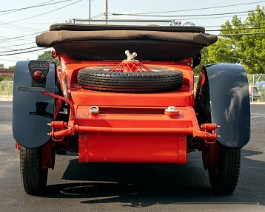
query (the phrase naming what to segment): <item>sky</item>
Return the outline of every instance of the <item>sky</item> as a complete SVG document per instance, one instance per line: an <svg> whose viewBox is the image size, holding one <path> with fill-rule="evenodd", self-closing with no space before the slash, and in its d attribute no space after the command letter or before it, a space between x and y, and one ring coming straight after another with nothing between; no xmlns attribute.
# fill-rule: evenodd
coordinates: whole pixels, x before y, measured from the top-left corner
<svg viewBox="0 0 265 212"><path fill-rule="evenodd" d="M23 60L31 60L35 59L46 50L53 50L47 49L37 48L35 41L35 36L45 31L49 30L49 26L55 23L64 23L73 19L88 19L88 18L105 20L105 0L11 0L0 0L1 5L0 10L0 64L4 64L5 68L15 65L16 61ZM171 20L180 21L182 25L187 22L191 22L198 26L203 26L208 33L218 34L218 28L228 20L231 20L234 15L239 16L243 22L247 16L248 11L254 10L258 5L265 8L265 1L253 0L222 0L224 1L208 0L199 1L197 0L108 0L108 17L110 20L119 19L140 19L163 20L169 22L158 23L162 25L169 25ZM89 3L91 9L89 10ZM89 11L92 13L89 15ZM155 24L158 22L154 21Z"/></svg>

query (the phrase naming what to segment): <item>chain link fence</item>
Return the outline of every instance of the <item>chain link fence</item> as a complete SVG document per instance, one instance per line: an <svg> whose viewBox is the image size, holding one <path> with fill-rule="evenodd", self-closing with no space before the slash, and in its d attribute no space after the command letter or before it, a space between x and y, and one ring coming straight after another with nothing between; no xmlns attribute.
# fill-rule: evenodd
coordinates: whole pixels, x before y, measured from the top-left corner
<svg viewBox="0 0 265 212"><path fill-rule="evenodd" d="M254 74L252 75L248 75L249 87L250 97L251 101L265 102L265 74Z"/></svg>
<svg viewBox="0 0 265 212"><path fill-rule="evenodd" d="M250 88L249 86L250 99L251 101L264 102L265 102L265 74L254 74L252 75L247 75L249 83ZM13 81L0 81L0 97L12 97L13 93ZM194 80L195 84L195 88L196 90L197 82L199 77L195 75Z"/></svg>
<svg viewBox="0 0 265 212"><path fill-rule="evenodd" d="M265 102L265 74L251 74L247 75L247 76L249 84L249 89L250 99L251 101L260 102ZM195 89L196 89L199 76L195 76L194 79Z"/></svg>
<svg viewBox="0 0 265 212"><path fill-rule="evenodd" d="M12 97L13 93L13 81L0 81L0 96L3 97Z"/></svg>

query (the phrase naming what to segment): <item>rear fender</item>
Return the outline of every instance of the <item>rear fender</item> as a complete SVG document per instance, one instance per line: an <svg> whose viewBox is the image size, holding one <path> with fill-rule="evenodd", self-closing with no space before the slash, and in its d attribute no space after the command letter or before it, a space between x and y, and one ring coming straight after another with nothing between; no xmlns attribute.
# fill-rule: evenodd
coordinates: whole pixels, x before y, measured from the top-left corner
<svg viewBox="0 0 265 212"><path fill-rule="evenodd" d="M220 135L218 142L226 147L235 148L241 148L249 142L250 136L250 107L248 86L248 82L246 72L242 66L233 64L214 64L202 68L201 75L198 84L195 105L195 109L198 115L199 121L201 124L207 122L215 123L221 127L217 129L217 134Z"/></svg>
<svg viewBox="0 0 265 212"><path fill-rule="evenodd" d="M50 97L42 95L39 91L44 90L54 93L56 88L55 77L55 70L56 68L54 63L49 64L49 71L46 78L45 83L39 88L35 83L33 86L32 78L28 66L30 61L19 61L16 65L14 76L13 101L13 120L12 124L13 130L13 136L16 141L22 146L32 148L41 146L48 142L50 138L48 134L51 130L50 126L46 125L53 120L54 108L54 99Z"/></svg>

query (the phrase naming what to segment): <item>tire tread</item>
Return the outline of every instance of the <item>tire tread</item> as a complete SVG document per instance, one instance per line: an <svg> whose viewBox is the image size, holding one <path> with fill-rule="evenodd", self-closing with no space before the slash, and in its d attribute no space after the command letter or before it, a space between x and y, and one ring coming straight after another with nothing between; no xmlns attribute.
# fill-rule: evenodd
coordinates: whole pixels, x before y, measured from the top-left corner
<svg viewBox="0 0 265 212"><path fill-rule="evenodd" d="M96 90L100 91L123 92L155 92L177 90L182 86L183 82L183 75L181 71L175 70L171 70L169 69L156 72L108 72L101 68L86 68L79 70L77 79L79 84L85 89Z"/></svg>
<svg viewBox="0 0 265 212"><path fill-rule="evenodd" d="M30 148L22 147L21 145L20 154L20 167L21 177L25 192L29 194L39 194L43 191L46 186L47 180L47 170L43 170L41 166L41 149L39 148Z"/></svg>
<svg viewBox="0 0 265 212"><path fill-rule="evenodd" d="M213 171L209 170L210 183L211 183L213 190L215 193L224 194L229 194L233 193L237 185L239 177L240 171L240 167L241 149L234 149L221 146L221 154L219 172L218 176L214 176Z"/></svg>

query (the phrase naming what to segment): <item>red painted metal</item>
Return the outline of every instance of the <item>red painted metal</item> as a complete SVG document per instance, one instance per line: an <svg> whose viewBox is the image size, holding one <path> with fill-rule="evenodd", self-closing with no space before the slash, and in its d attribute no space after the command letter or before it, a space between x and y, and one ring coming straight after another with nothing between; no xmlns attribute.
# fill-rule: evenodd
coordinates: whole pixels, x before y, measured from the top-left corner
<svg viewBox="0 0 265 212"><path fill-rule="evenodd" d="M68 127L64 129L60 128L61 129L54 130L50 133L50 135L56 142L56 139L61 139L58 141L62 141L62 139L66 136L72 136L76 133L87 133L92 132L99 133L118 134L116 133L123 134L131 133L138 134L151 134L149 133L156 134L190 134L194 137L197 137L202 138L206 140L206 143L214 143L217 137L218 136L214 133L209 133L196 128L182 128L184 129L178 128L123 128L99 127L95 127L83 126L76 125L72 126L68 126ZM56 122L52 122L51 127L52 125L54 129L57 129L52 124ZM64 122L64 126L68 124ZM209 142L207 141L210 140Z"/></svg>
<svg viewBox="0 0 265 212"><path fill-rule="evenodd" d="M80 88L76 90L72 90L70 97L72 101L77 105L92 105L103 106L108 107L106 106L121 107L167 107L172 105L177 106L194 106L194 95L192 91L190 91L188 86L184 85L183 84L182 88L176 91L165 92L149 93L144 93L140 94L134 93L125 93L103 92L97 91L87 90Z"/></svg>
<svg viewBox="0 0 265 212"><path fill-rule="evenodd" d="M137 60L130 61L126 60L123 61L116 66L110 70L108 71L111 72L153 72L153 71L145 66Z"/></svg>
<svg viewBox="0 0 265 212"><path fill-rule="evenodd" d="M16 143L16 148L19 152L21 146L20 145L17 141Z"/></svg>
<svg viewBox="0 0 265 212"><path fill-rule="evenodd" d="M56 101L54 115L53 120L56 120L61 108L62 108L62 100L61 99L57 99Z"/></svg>
<svg viewBox="0 0 265 212"><path fill-rule="evenodd" d="M44 169L48 168L52 168L53 170L55 162L55 158L54 143L51 142L53 141L48 141L46 144L41 147L42 153L42 168Z"/></svg>
<svg viewBox="0 0 265 212"><path fill-rule="evenodd" d="M74 104L68 99L64 97L51 93L45 91L41 91L42 94L48 96L58 99L62 100L69 104L71 113L70 117L75 117L75 115Z"/></svg>
<svg viewBox="0 0 265 212"><path fill-rule="evenodd" d="M57 75L60 79L60 83L64 97L54 94L46 92L42 92L43 94L57 99L56 103L55 118L64 100L69 106L70 112L69 121L56 121L51 122L51 131L50 135L53 141L60 142L69 137L78 134L79 156L79 162L113 162L166 163L186 163L187 145L187 135L204 140L206 145L214 144L217 137L216 131L217 125L209 123L199 126L197 118L194 109L194 75L190 64L191 60L184 60L177 63L170 61L156 62L128 60L118 64L118 61L77 61L63 55L57 55L53 54L59 58L62 64L60 71ZM109 71L139 72L137 71L152 71L147 67L156 66L161 66L179 70L182 72L184 79L183 85L180 89L176 91L149 93L120 93L95 91L83 89L77 82L77 75L79 70L86 67L96 67L98 66L114 67ZM164 111L169 106L175 106L178 111L173 114ZM89 108L96 105L100 111L95 115L91 115Z"/></svg>
<svg viewBox="0 0 265 212"><path fill-rule="evenodd" d="M143 163L177 163L182 164L186 163L186 135L181 135L177 136L164 134L136 134L132 133L128 134L121 134L117 133L111 134L107 134L107 136L103 133L79 133L79 162L120 162Z"/></svg>
<svg viewBox="0 0 265 212"><path fill-rule="evenodd" d="M202 155L203 159L203 163L205 170L210 169L217 169L215 168L219 167L220 159L220 145L217 141L216 143L209 145L210 144L205 144L205 147L203 148Z"/></svg>
<svg viewBox="0 0 265 212"><path fill-rule="evenodd" d="M179 137L190 135L196 138L201 138L205 140L209 143L214 143L217 137L216 133L209 133L208 131L214 130L218 127L213 124L206 124L199 127L195 119L195 114L193 108L189 107L181 107L177 108L179 112L178 118L168 116L163 114L163 110L160 108L153 109L150 114L148 109L140 108L136 109L135 114L133 108L129 108L127 113L125 109L115 114L113 109L103 108L103 113L101 113L97 116L89 116L89 106L79 106L77 109L74 125L70 125L65 122L59 121L54 121L51 123L52 131L50 135L56 141L61 141L67 136L72 136L76 133L82 134L82 139L79 138L79 151L80 161L95 161L99 162L110 161L115 162L119 156L112 153L112 157L108 152L110 149L102 148L99 146L113 144L112 148L116 148L115 143L123 142L123 146L119 146L119 151L126 155L121 156L125 162L139 162L137 158L129 153L127 147L133 144L128 143L128 137L134 137L137 141L141 141L136 148L146 148L150 149L150 154L155 154L159 149L168 148L167 145L171 146L173 141L175 141L175 145L182 147L182 145L178 142L183 142ZM175 154L174 157L165 157L162 162L177 163L176 158L185 157L184 155L177 155L178 151L174 150ZM95 155L93 154L108 155L108 159L103 160L101 156L90 159L90 155ZM145 162L157 162L162 159L149 158L146 156ZM90 147L92 139L96 139L97 142L93 142L93 148ZM108 150L107 152L98 152L99 149ZM141 114L137 112L144 109L145 113ZM90 150L83 150L84 147ZM173 150L167 149L170 153ZM160 142L158 142L158 138L161 138ZM115 141L111 139L115 137Z"/></svg>

